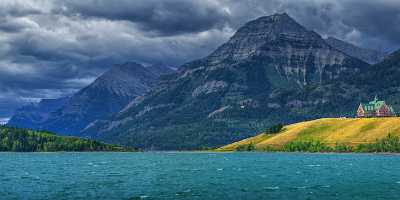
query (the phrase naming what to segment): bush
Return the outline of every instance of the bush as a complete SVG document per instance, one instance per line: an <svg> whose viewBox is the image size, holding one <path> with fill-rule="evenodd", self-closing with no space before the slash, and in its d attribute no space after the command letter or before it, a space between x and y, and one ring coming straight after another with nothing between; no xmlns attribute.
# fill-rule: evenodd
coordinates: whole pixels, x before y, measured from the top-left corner
<svg viewBox="0 0 400 200"><path fill-rule="evenodd" d="M332 152L333 150L331 147L327 146L319 141L293 141L288 143L283 146L283 151L294 152Z"/></svg>
<svg viewBox="0 0 400 200"><path fill-rule="evenodd" d="M257 149L255 148L254 144L250 143L251 144L246 144L238 146L236 149L236 151L253 151Z"/></svg>
<svg viewBox="0 0 400 200"><path fill-rule="evenodd" d="M348 146L343 144L336 144L333 148L328 146L324 144L319 141L293 141L286 144L281 148L282 151L293 152L339 152L337 153L353 152L368 153L381 152L400 153L400 137L389 134L389 135L384 138L378 140L374 143L366 144L361 144L354 148L352 146Z"/></svg>
<svg viewBox="0 0 400 200"><path fill-rule="evenodd" d="M353 152L354 151L353 147L342 144L336 144L335 149L334 147L334 152L343 153L349 152Z"/></svg>
<svg viewBox="0 0 400 200"><path fill-rule="evenodd" d="M280 148L278 148L271 146L267 145L269 146L265 146L262 150L263 151L272 152L281 151Z"/></svg>
<svg viewBox="0 0 400 200"><path fill-rule="evenodd" d="M357 146L356 151L357 152L386 152L399 153L400 151L400 137L389 134L389 135L384 138L381 139L376 141L375 143L367 144L361 144Z"/></svg>
<svg viewBox="0 0 400 200"><path fill-rule="evenodd" d="M264 134L275 134L281 132L284 126L283 124L277 124L266 128L264 132L266 133Z"/></svg>

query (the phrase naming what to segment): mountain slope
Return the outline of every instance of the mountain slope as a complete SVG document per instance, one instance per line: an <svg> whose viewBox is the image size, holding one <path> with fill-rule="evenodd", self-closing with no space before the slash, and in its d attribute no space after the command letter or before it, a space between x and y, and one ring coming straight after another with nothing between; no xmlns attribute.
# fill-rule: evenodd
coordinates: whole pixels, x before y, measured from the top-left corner
<svg viewBox="0 0 400 200"><path fill-rule="evenodd" d="M352 84L360 85L363 91L367 94L373 94L385 99L387 101L395 108L395 111L400 111L400 79L399 81L400 73L400 49L388 55L382 62L369 66L364 72L352 80L353 82Z"/></svg>
<svg viewBox="0 0 400 200"><path fill-rule="evenodd" d="M141 99L130 105L111 119L92 126L90 131L99 133L95 136L104 141L120 143L150 149L194 149L202 147L213 147L247 137L259 131L268 125L280 122L292 122L326 115L335 117L338 113L351 114L351 108L358 102L354 97L355 89L345 81L369 65L347 55L327 44L317 33L307 30L286 14L277 14L259 18L246 24L228 41L207 57L183 65L177 73L164 78L157 87Z"/></svg>
<svg viewBox="0 0 400 200"><path fill-rule="evenodd" d="M384 53L374 50L361 48L349 43L343 41L333 37L328 37L325 41L330 45L335 48L349 55L364 61L370 64L375 64L382 61L384 59L385 55Z"/></svg>
<svg viewBox="0 0 400 200"><path fill-rule="evenodd" d="M364 142L368 143L375 142L376 139L382 139L390 133L393 135L400 136L400 118L373 118L371 119L323 119L289 125L285 129L282 133L275 135L268 135L262 134L221 147L219 150L224 150L231 151L242 145L254 144L257 149L262 149L268 146L281 146L287 143L295 140L314 139L332 145L337 142L352 145ZM378 95L391 103L397 112L400 110L400 82L398 78L400 75L400 49L387 56L382 62L368 67L358 76L353 78L351 84L358 85L365 94ZM385 77L381 80L379 77Z"/></svg>
<svg viewBox="0 0 400 200"><path fill-rule="evenodd" d="M55 110L49 110L48 115L45 120L33 121L32 128L52 131L59 134L80 136L82 130L93 121L105 119L109 117L113 114L119 111L131 101L135 98L145 93L154 85L161 74L172 72L169 68L157 66L145 67L137 63L131 62L123 64L114 66L98 78L90 85L82 89L68 99L64 105ZM18 126L22 128L27 126Z"/></svg>
<svg viewBox="0 0 400 200"><path fill-rule="evenodd" d="M64 98L52 99L43 99L37 103L32 103L28 105L23 106L16 110L14 114L7 124L11 126L19 127L24 128L34 128L32 129L38 128L38 124L42 123L48 119L50 113L58 109L64 105L68 101L68 97L62 97Z"/></svg>
<svg viewBox="0 0 400 200"><path fill-rule="evenodd" d="M218 149L222 151L232 151L241 146L250 144L254 145L257 150L262 150L271 147L279 148L293 141L319 141L330 146L334 146L337 144L343 144L351 146L368 143L374 143L378 139L385 138L389 133L394 136L400 136L400 118L369 118L359 119L327 118L293 124L284 127L282 132L272 135L261 134L253 137L224 146Z"/></svg>

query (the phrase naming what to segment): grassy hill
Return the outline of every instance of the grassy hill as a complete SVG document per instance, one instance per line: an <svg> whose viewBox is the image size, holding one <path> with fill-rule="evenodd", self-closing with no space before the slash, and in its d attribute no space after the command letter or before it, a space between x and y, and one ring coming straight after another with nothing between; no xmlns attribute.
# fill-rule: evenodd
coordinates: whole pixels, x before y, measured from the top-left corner
<svg viewBox="0 0 400 200"><path fill-rule="evenodd" d="M400 135L400 117L395 117L391 118L367 118L363 119L349 118L327 118L293 124L285 126L278 134L260 134L256 136L224 146L218 149L220 151L232 151L247 145L247 146L251 145L251 149L259 150L278 149L284 149L293 144L302 145L306 143L324 146L331 148L334 148L339 145L345 146L353 148L360 147L371 144L375 144L387 138L389 134L397 140Z"/></svg>
<svg viewBox="0 0 400 200"><path fill-rule="evenodd" d="M34 131L27 129L13 128L4 126L0 126L0 151L30 152L37 152L44 151L42 152L65 151L132 151L135 149L130 149L114 145L105 144L103 143L91 140L72 137L58 136L50 132L42 131Z"/></svg>

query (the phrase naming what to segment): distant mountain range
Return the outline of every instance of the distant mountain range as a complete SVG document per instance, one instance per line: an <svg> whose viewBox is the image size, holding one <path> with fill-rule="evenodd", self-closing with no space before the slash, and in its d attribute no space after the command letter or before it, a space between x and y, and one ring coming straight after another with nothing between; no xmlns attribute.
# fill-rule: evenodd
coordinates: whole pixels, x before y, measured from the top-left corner
<svg viewBox="0 0 400 200"><path fill-rule="evenodd" d="M333 37L328 37L325 41L330 45L335 48L349 55L364 61L370 64L375 64L382 61L386 55L385 53L374 50L361 48L349 43L343 41Z"/></svg>
<svg viewBox="0 0 400 200"><path fill-rule="evenodd" d="M93 83L79 91L71 97L52 100L43 100L39 103L22 107L16 113L10 120L8 125L12 126L37 129L53 131L59 134L80 136L83 129L95 120L99 120L106 119L120 110L135 98L145 93L156 83L159 76L166 73L170 73L173 71L167 67L155 66L145 67L137 63L131 62L119 65L116 65L99 77Z"/></svg>
<svg viewBox="0 0 400 200"><path fill-rule="evenodd" d="M60 108L68 101L68 97L64 97L57 99L43 99L37 103L32 103L23 106L16 110L14 115L12 117L8 122L8 125L16 126L19 127L37 129L40 124L45 122L50 116L51 112L52 112Z"/></svg>
<svg viewBox="0 0 400 200"><path fill-rule="evenodd" d="M114 143L152 150L174 150L216 147L251 136L276 123L290 123L324 117L354 116L356 107L360 102L377 95L386 100L397 109L399 105L400 78L400 53L396 52L388 56L381 62L384 55L374 51L366 50L333 38L324 39L316 32L308 30L285 13L258 18L245 24L226 42L208 56L182 65L174 74L168 68L158 67L144 67L134 62L116 66L93 83L72 96L61 106L51 110L50 114L40 114L34 128L50 130L60 133L93 138L110 143ZM29 124L14 119L28 119L21 110L22 117L14 116L9 124L13 125ZM367 64L380 62L374 65Z"/></svg>

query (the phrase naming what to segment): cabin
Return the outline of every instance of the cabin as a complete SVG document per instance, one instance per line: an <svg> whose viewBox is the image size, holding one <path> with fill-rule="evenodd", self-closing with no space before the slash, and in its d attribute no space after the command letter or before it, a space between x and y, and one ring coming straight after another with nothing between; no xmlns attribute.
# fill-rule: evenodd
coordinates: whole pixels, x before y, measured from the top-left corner
<svg viewBox="0 0 400 200"><path fill-rule="evenodd" d="M369 102L370 103L360 103L360 104L357 110L357 117L361 118L376 117L391 117L395 116L395 113L393 107L385 103L387 102L378 100L377 95L374 100Z"/></svg>

